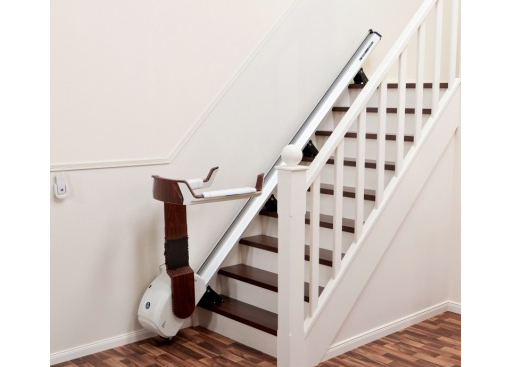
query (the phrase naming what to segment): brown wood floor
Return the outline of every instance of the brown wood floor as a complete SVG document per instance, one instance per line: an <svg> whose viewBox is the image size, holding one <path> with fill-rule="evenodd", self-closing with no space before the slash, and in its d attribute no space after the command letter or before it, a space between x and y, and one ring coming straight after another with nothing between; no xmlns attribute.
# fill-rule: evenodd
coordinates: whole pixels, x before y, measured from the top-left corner
<svg viewBox="0 0 513 367"><path fill-rule="evenodd" d="M276 359L215 333L200 327L182 329L177 336L170 342L163 344L154 338L119 347L56 365L54 367L163 367L269 367L276 366ZM461 366L461 318L458 314L447 312L378 340L322 363L317 367L377 367L381 366L398 367L452 367Z"/></svg>

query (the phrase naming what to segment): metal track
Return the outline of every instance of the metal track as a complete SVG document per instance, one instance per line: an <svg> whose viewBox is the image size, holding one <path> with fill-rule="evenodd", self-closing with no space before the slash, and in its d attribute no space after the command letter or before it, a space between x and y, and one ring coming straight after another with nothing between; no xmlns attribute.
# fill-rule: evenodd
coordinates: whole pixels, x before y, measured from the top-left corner
<svg viewBox="0 0 513 367"><path fill-rule="evenodd" d="M331 112L332 107L341 94L345 90L364 62L381 38L380 34L371 29L359 47L309 116L292 139L290 143L304 147L308 142L326 115ZM202 277L205 283L209 283L233 247L237 244L245 230L263 206L274 189L277 184L277 173L274 167L282 163L280 157L272 166L266 175L261 195L249 200L224 234L198 271L198 275Z"/></svg>

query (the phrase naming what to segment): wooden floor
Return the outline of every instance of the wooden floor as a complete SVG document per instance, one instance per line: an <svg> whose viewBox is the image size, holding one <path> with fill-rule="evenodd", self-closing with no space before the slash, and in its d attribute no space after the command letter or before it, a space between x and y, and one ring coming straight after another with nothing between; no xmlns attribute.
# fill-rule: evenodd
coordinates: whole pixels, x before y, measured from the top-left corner
<svg viewBox="0 0 513 367"><path fill-rule="evenodd" d="M159 367L164 366L175 367L266 367L277 366L274 358L200 327L182 329L177 336L170 342L163 344L156 339L148 339L56 365L54 367ZM322 363L317 367L377 367L381 366L400 367L452 367L461 366L461 318L458 314L447 312L440 315L366 345Z"/></svg>

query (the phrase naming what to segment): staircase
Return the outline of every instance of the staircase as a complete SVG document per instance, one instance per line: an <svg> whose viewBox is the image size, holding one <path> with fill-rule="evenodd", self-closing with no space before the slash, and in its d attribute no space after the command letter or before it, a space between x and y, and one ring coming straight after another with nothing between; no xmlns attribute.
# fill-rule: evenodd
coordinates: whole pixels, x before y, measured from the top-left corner
<svg viewBox="0 0 513 367"><path fill-rule="evenodd" d="M208 320L206 326L211 327L212 317L216 317L214 330L229 330L232 324L227 319L232 320L265 333L247 344L276 356L276 348L266 349L266 345L275 343L278 327L277 303L278 281L277 257L278 249L278 213L262 209L249 228L258 228L258 234L244 236L239 240L241 263L224 266L217 272L220 293L225 301L221 304L202 307L218 316L208 316L202 313L202 320ZM320 188L321 200L321 213L320 218L321 236L319 258L321 277L320 295L331 276L333 254L331 249L333 225L333 197L334 193L333 170L334 159L330 158L323 171ZM342 225L343 248L347 249L353 241L355 226L354 220L355 210L356 143L357 135L355 125L345 134L344 177L351 186L345 186L342 193L344 213ZM377 102L375 97L369 103L367 110L366 156L370 158L365 161L366 179L364 196L365 220L375 207L376 197L376 173L378 109L374 106ZM387 109L388 121L386 135L385 159L386 184L394 177L395 167L394 157L397 125L397 84L389 83L386 88L390 89ZM414 143L416 83L407 83L407 100L404 141L405 145L405 157ZM332 107L332 113L321 125L312 138L318 148L322 149L326 139L348 111L349 106L337 106ZM354 101L362 89L363 85L351 84L340 100ZM432 83L424 83L424 91L426 106L423 110L424 124L431 113L429 106ZM309 303L309 282L304 282L304 302ZM304 262L310 262L310 246L305 243ZM301 164L307 166L314 160L310 157L303 157ZM448 89L448 83L440 83L442 94ZM306 211L305 224L310 225L310 212ZM227 336L239 339L239 336L227 331ZM245 334L252 332L242 327L233 330L243 330ZM218 326L224 322L226 327ZM311 206L307 200L307 209ZM268 337L274 341L269 343Z"/></svg>
<svg viewBox="0 0 513 367"><path fill-rule="evenodd" d="M263 352L277 356L279 367L309 367L319 363L391 241L458 125L460 119L447 118L446 109L454 115L458 105L453 102L459 97L459 80L456 76L458 1L452 1L448 84L440 82L442 55L443 0L425 0L418 11L366 85L351 85L342 92L311 137L319 152L316 157L300 157L299 146L288 146L282 153L284 165L278 167L278 188L272 192L278 199L278 213L262 209L249 226L210 284L224 299L224 303L203 305L197 314L201 325ZM433 56L425 54L426 18L433 11L435 16L434 38L435 47ZM414 83L406 82L408 48L412 39L416 39L416 78ZM434 64L431 83L423 82L426 59ZM398 83L388 83L391 68L398 65Z"/></svg>

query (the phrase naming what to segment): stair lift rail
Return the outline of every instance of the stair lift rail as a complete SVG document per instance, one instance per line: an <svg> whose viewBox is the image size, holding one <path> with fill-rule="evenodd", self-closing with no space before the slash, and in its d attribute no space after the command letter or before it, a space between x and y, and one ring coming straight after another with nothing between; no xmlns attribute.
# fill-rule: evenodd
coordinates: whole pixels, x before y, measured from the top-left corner
<svg viewBox="0 0 513 367"><path fill-rule="evenodd" d="M421 147L427 131L441 114L440 106L447 102L440 103L440 80L442 60L442 48L443 0L425 0L383 60L308 168L297 165L301 159L301 145L286 146L282 154L287 165L279 167L279 183L280 187L278 199L278 248L279 289L278 298L278 366L283 367L307 367L321 362L317 356L302 355L305 345L316 344L319 348L328 347L313 337L311 333L323 310L372 226L403 174L412 155ZM356 152L356 174L354 239L348 248L342 248L342 195L333 195L334 205L333 228L333 275L320 296L318 290L319 283L320 201L321 172L329 160L334 157L334 193L343 192L344 138L353 124L356 124L357 145ZM377 136L378 145L376 205L364 224L364 213L366 114L368 102L379 89L378 110L379 116ZM398 66L398 124L395 142L395 175L386 188L384 175L385 161L385 144L387 93L387 76L396 62ZM404 158L404 150L406 82L408 44L417 37L416 104L414 145ZM423 105L426 23L426 19L433 9L435 13L435 25L432 33L435 44L433 58L429 60L433 63L431 115L427 123L423 126L422 115ZM447 95L460 84L457 78L458 18L459 0L451 0L452 4L449 40L449 89ZM309 307L306 318L303 312L304 297L303 282L305 273L303 254L297 249L302 249L305 243L310 243L309 280ZM309 241L305 241L305 225L306 195L310 195ZM335 335L326 335L326 341L330 343ZM340 328L341 323L335 322L337 327L334 333ZM326 333L326 328L320 328Z"/></svg>
<svg viewBox="0 0 513 367"><path fill-rule="evenodd" d="M291 140L290 144L292 144L304 147L326 115L330 112L333 105L350 83L361 68L364 62L380 40L382 35L372 30L370 30L356 51L337 77L320 101ZM250 199L245 205L199 269L197 273L208 283L216 273L219 268L226 257L232 249L238 242L245 230L264 205L267 200L278 183L276 167L282 165L281 156L270 168L265 177L262 189L262 195L258 197Z"/></svg>

